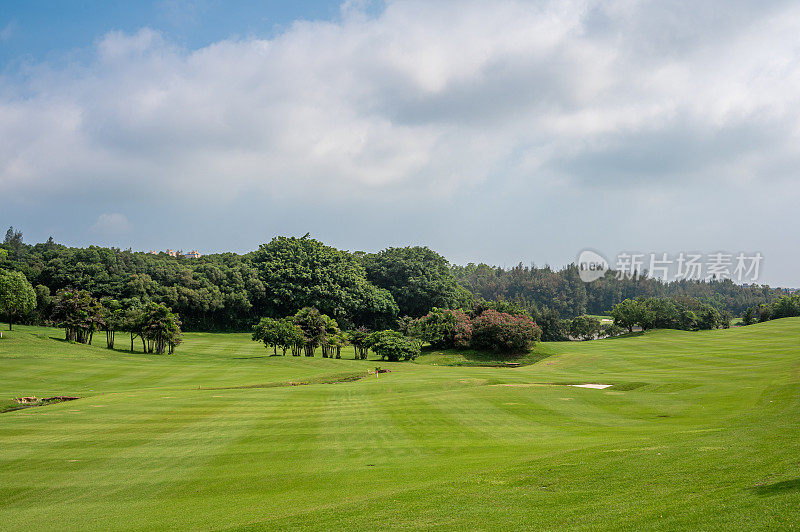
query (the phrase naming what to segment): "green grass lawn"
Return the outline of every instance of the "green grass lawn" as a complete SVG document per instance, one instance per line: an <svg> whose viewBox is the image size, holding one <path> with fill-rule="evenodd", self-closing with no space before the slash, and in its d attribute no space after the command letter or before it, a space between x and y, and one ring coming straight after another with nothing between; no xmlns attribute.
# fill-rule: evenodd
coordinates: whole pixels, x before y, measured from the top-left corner
<svg viewBox="0 0 800 532"><path fill-rule="evenodd" d="M539 345L526 366L515 368L453 366L481 359L480 353L426 353L418 363L392 363L343 359L275 357L244 334L189 334L174 356L146 355L64 343L55 329L19 327L0 340L0 401L23 395L80 395L80 400L0 414L0 529L255 529L270 528L359 529L432 528L448 529L609 528L640 529L785 529L800 522L800 317L732 329L702 332L654 331L628 338ZM331 384L381 365L392 373ZM614 383L605 391L565 386L556 383Z"/></svg>
<svg viewBox="0 0 800 532"><path fill-rule="evenodd" d="M609 315L588 315L589 317L594 318L602 322L614 321L613 320L613 318Z"/></svg>

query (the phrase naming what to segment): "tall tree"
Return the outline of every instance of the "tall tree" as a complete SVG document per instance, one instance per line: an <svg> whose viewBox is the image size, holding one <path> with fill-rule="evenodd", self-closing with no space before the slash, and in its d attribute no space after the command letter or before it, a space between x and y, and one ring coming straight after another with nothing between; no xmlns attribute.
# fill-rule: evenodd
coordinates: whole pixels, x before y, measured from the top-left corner
<svg viewBox="0 0 800 532"><path fill-rule="evenodd" d="M162 304L150 302L144 307L143 314L143 323L142 334L147 342L147 353L164 354L166 350L172 355L176 346L181 343L182 334L181 331L181 323L177 315L172 312L169 308Z"/></svg>
<svg viewBox="0 0 800 532"><path fill-rule="evenodd" d="M348 252L335 249L311 238L277 237L268 244L264 244L253 254L252 261L265 288L265 298L264 307L268 316L281 317L293 314L304 307L313 307L342 323L374 326L395 323L398 311L397 305L389 292L376 287L367 280L366 273L360 262Z"/></svg>
<svg viewBox="0 0 800 532"><path fill-rule="evenodd" d="M12 225L7 231L5 236L4 243L16 251L18 251L24 245L23 239L23 235L21 231L15 230Z"/></svg>
<svg viewBox="0 0 800 532"><path fill-rule="evenodd" d="M458 308L468 294L456 281L451 271L448 261L442 256L426 247L388 248L376 254L365 254L362 259L369 281L381 288L388 290L398 305L400 314L415 317L424 316L434 307L445 308Z"/></svg>
<svg viewBox="0 0 800 532"><path fill-rule="evenodd" d="M59 290L54 304L53 317L65 331L65 340L81 343L91 343L94 331L103 325L102 306L88 291L80 290Z"/></svg>
<svg viewBox="0 0 800 532"><path fill-rule="evenodd" d="M306 307L297 312L293 319L294 323L298 326L303 335L305 352L306 356L314 357L315 349L325 341L326 331L326 327L330 318L326 315L320 313L316 308Z"/></svg>
<svg viewBox="0 0 800 532"><path fill-rule="evenodd" d="M4 270L0 270L0 313L8 317L9 330L12 330L12 324L16 316L21 316L30 312L36 307L36 293L31 285L23 274L19 272L9 272Z"/></svg>
<svg viewBox="0 0 800 532"><path fill-rule="evenodd" d="M615 324L621 327L627 328L630 333L636 325L640 317L641 311L641 305L638 301L627 299L617 304L613 308L611 312Z"/></svg>

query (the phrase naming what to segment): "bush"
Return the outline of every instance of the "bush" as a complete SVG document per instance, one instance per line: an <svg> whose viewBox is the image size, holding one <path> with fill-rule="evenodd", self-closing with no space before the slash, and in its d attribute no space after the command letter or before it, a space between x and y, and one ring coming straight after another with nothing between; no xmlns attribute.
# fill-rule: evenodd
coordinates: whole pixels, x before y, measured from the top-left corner
<svg viewBox="0 0 800 532"><path fill-rule="evenodd" d="M556 341L569 341L569 330L570 320L561 319L557 312L548 308L545 308L537 314L535 321L537 325L541 328L542 332L541 340L549 342Z"/></svg>
<svg viewBox="0 0 800 532"><path fill-rule="evenodd" d="M625 329L613 323L609 324L608 323L601 326L601 335L608 337L613 337L621 335L627 331Z"/></svg>
<svg viewBox="0 0 800 532"><path fill-rule="evenodd" d="M370 346L375 353L383 359L388 361L411 360L415 359L420 353L420 347L418 343L399 332L390 330L375 332L370 335Z"/></svg>
<svg viewBox="0 0 800 532"><path fill-rule="evenodd" d="M595 338L600 334L601 328L601 324L598 319L588 316L578 316L572 320L570 327L570 336L584 340L591 340Z"/></svg>
<svg viewBox="0 0 800 532"><path fill-rule="evenodd" d="M460 310L451 310L435 308L426 315L413 321L408 328L410 335L429 343L434 347L441 348L468 347L471 341L472 333L472 327L469 316Z"/></svg>
<svg viewBox="0 0 800 532"><path fill-rule="evenodd" d="M529 351L533 345L541 336L541 330L530 317L522 315L515 316L489 309L472 320L472 347L480 348L503 353L518 353Z"/></svg>

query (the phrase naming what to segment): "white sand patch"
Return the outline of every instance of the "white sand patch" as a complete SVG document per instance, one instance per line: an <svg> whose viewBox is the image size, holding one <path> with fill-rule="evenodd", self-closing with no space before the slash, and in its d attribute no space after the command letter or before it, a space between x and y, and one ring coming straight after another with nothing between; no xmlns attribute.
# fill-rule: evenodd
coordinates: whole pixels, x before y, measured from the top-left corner
<svg viewBox="0 0 800 532"><path fill-rule="evenodd" d="M575 384L569 386L585 388L598 389L603 389L613 386L609 384L607 384L586 383L588 384L579 384L575 385Z"/></svg>

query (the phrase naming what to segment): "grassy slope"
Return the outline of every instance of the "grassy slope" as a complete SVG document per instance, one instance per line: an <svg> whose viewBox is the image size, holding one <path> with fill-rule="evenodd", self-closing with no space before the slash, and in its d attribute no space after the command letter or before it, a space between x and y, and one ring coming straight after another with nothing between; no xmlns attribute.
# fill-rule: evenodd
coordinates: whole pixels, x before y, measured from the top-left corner
<svg viewBox="0 0 800 532"><path fill-rule="evenodd" d="M351 383L256 389L197 389L300 380L374 368L379 362L271 357L244 335L190 335L175 357L132 354L54 341L55 330L20 327L0 342L0 396L74 394L90 397L69 403L0 414L0 521L5 529L106 528L275 528L284 527L337 528L519 528L523 527L718 528L786 527L797 523L800 500L800 319L785 319L744 328L705 332L655 331L634 338L547 344L548 358L518 369L382 363L393 372ZM629 391L585 389L537 384L556 382L617 383Z"/></svg>

